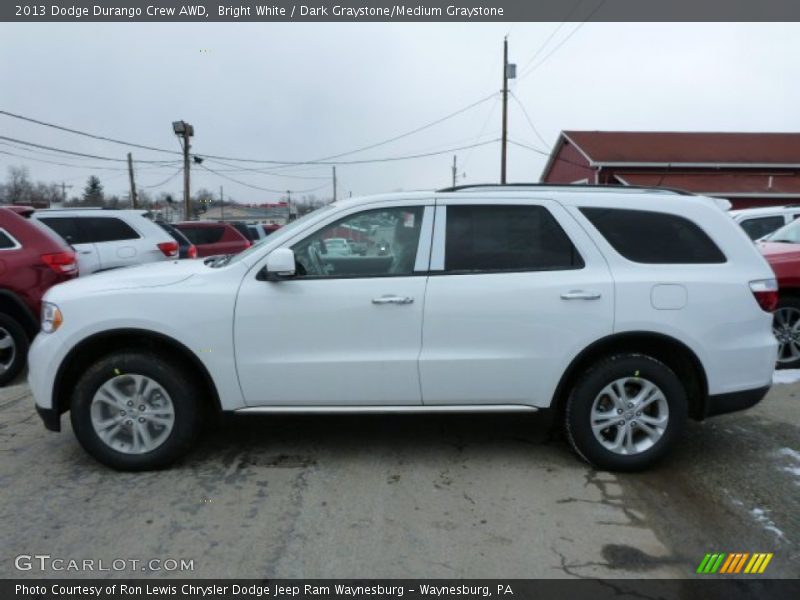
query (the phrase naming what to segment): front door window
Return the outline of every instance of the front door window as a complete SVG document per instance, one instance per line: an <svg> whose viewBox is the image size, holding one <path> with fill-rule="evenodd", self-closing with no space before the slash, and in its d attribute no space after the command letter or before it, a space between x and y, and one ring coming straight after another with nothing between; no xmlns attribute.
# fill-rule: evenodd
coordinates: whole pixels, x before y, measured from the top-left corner
<svg viewBox="0 0 800 600"><path fill-rule="evenodd" d="M325 227L293 246L298 265L297 278L381 277L392 276L408 276L413 274L420 234L424 206L368 210L351 215Z"/></svg>

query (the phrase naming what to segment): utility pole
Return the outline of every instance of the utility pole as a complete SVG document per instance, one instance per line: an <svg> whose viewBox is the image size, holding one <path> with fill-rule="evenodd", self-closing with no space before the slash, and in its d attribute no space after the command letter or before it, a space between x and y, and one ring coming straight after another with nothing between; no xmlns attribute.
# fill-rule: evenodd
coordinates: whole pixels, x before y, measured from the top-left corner
<svg viewBox="0 0 800 600"><path fill-rule="evenodd" d="M220 186L220 220L224 222L224 203L223 186Z"/></svg>
<svg viewBox="0 0 800 600"><path fill-rule="evenodd" d="M516 65L508 63L508 40L505 36L504 41L503 66L502 110L502 131L501 154L501 184L506 184L507 164L507 131L508 115L507 111L508 101L508 80L516 78Z"/></svg>
<svg viewBox="0 0 800 600"><path fill-rule="evenodd" d="M194 134L193 126L183 121L178 121L172 123L174 133L181 139L184 158L184 217L187 221L191 219L190 184L190 139Z"/></svg>
<svg viewBox="0 0 800 600"><path fill-rule="evenodd" d="M336 202L337 198L337 185L336 166L332 166L333 182L333 202Z"/></svg>
<svg viewBox="0 0 800 600"><path fill-rule="evenodd" d="M130 192L131 208L136 210L136 204L137 200L135 183L133 167L132 154L129 152L127 155L128 167L130 183Z"/></svg>
<svg viewBox="0 0 800 600"><path fill-rule="evenodd" d="M456 187L457 175L457 156L455 155L453 156L452 177L452 187Z"/></svg>
<svg viewBox="0 0 800 600"><path fill-rule="evenodd" d="M67 198L66 189L74 187L73 185L66 185L65 182L62 182L60 188L61 186L62 196L62 207L64 207L67 200Z"/></svg>

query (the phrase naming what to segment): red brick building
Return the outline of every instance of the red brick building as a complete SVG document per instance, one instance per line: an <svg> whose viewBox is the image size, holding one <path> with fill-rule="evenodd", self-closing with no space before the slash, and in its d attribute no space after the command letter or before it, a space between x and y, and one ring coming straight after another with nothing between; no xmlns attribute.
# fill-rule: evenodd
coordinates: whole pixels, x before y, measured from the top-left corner
<svg viewBox="0 0 800 600"><path fill-rule="evenodd" d="M544 183L569 183L659 186L680 189L730 200L734 208L800 203L800 133L736 133L658 132L564 131L559 137L540 178Z"/></svg>

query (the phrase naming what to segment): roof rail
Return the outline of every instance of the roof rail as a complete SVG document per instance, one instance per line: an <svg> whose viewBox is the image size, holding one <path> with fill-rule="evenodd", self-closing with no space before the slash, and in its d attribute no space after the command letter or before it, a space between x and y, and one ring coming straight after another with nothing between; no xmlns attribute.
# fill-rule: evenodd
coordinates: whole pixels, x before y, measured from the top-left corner
<svg viewBox="0 0 800 600"><path fill-rule="evenodd" d="M609 184L560 184L542 183L538 182L536 183L517 183L495 184L468 184L444 188L436 190L437 193L446 193L472 189L495 188L556 188L617 190L622 191L629 190L652 191L670 193L688 196L692 196L697 195L692 192L676 188L661 187L655 186L644 186Z"/></svg>

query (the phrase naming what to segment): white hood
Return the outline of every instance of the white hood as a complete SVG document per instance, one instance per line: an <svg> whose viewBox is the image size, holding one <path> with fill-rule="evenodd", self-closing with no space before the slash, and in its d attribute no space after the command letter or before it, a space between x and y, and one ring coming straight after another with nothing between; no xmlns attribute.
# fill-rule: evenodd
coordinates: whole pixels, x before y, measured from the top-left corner
<svg viewBox="0 0 800 600"><path fill-rule="evenodd" d="M56 302L61 298L71 298L115 290L134 289L165 286L172 285L185 280L199 273L206 273L212 268L205 265L203 260L189 259L151 263L130 267L109 270L78 278L56 286L47 293L45 299Z"/></svg>

